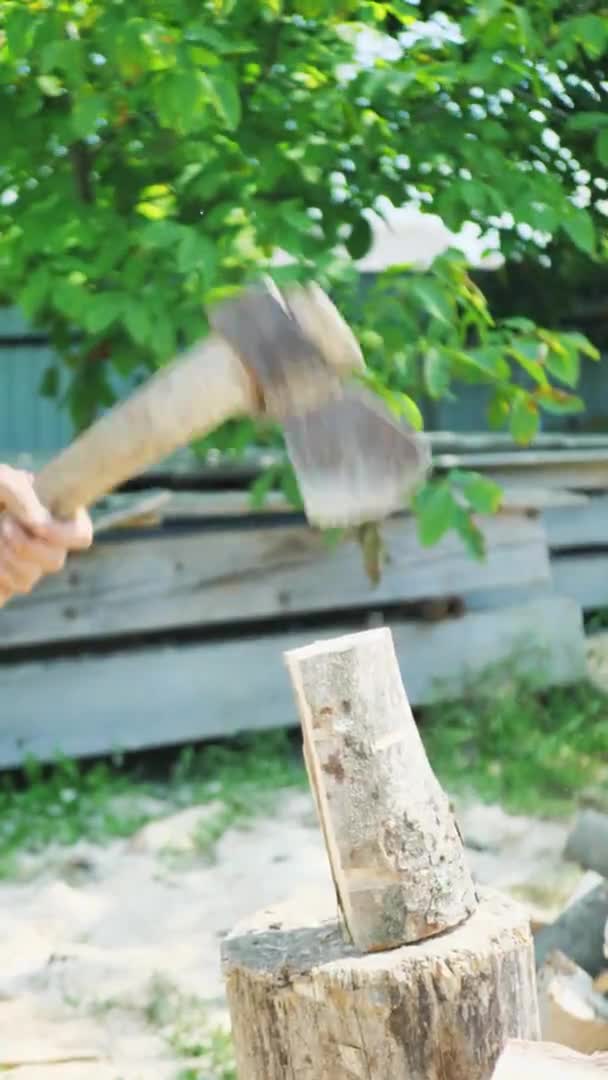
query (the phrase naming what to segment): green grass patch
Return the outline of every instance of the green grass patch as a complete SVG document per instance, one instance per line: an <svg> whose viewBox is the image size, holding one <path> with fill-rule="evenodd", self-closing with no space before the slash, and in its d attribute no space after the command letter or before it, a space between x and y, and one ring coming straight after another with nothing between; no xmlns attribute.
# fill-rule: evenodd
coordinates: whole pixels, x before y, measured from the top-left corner
<svg viewBox="0 0 608 1080"><path fill-rule="evenodd" d="M218 802L218 811L202 824L195 840L199 852L210 856L216 843L230 825L241 824L271 807L277 791L305 783L303 766L287 735L273 732L237 739L228 744L186 749L172 762L142 759L137 765L121 762L86 764L62 758L48 768L29 760L22 775L0 777L0 877L13 874L18 853L42 851L51 844L70 845L81 839L102 843L114 838L129 836L148 821L188 806Z"/></svg>
<svg viewBox="0 0 608 1080"><path fill-rule="evenodd" d="M185 994L161 975L151 981L148 1003L145 1012L146 1020L154 1030L160 1031L177 1058L188 1059L188 1065L178 1073L176 1080L237 1080L232 1041L229 1031L210 1022L208 1005L197 996Z"/></svg>
<svg viewBox="0 0 608 1080"><path fill-rule="evenodd" d="M562 815L571 812L585 791L605 788L608 783L608 697L587 683L540 692L524 681L512 682L497 673L483 681L493 689L491 694L479 684L462 700L426 709L422 718L421 731L429 757L443 785L454 793L472 791L485 801L498 802L507 810L544 816Z"/></svg>

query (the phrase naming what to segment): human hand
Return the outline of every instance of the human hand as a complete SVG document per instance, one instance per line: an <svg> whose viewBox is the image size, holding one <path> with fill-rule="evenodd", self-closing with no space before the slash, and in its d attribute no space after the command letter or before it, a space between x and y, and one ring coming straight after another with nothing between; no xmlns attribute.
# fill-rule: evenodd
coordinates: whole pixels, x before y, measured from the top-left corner
<svg viewBox="0 0 608 1080"><path fill-rule="evenodd" d="M0 464L0 510L4 511L0 516L0 608L15 595L29 593L43 576L61 571L69 552L88 548L92 542L93 532L91 520L86 511L81 509L70 521L56 521L40 502L35 492L33 475L26 471Z"/></svg>

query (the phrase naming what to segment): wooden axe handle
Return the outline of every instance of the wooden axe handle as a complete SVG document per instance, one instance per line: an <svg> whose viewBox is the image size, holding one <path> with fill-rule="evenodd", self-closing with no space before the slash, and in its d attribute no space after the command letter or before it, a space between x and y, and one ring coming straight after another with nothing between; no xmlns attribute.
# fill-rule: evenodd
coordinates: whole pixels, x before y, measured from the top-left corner
<svg viewBox="0 0 608 1080"><path fill-rule="evenodd" d="M38 473L35 482L36 491L44 505L57 517L70 518L79 507L87 507L133 476L161 460L175 450L218 426L231 416L255 412L259 403L254 383L236 354L222 338L212 335L163 368L127 400L106 413Z"/></svg>

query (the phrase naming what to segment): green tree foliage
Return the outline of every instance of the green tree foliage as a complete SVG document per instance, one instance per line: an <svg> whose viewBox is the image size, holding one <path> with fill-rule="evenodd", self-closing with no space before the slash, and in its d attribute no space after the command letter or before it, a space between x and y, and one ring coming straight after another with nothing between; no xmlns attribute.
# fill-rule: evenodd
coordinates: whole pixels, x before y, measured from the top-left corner
<svg viewBox="0 0 608 1080"><path fill-rule="evenodd" d="M387 272L361 298L341 251L358 260L371 247L370 211L411 202L438 215L455 232L467 220L495 233L508 264L538 265L539 274L566 264L600 268L606 259L608 137L607 80L608 16L588 2L478 0L476 4L356 0L0 0L0 295L50 332L63 363L45 374L43 392L65 397L79 426L114 399L116 377L136 380L206 330L205 306L260 274L279 245L293 260L274 272L277 278L313 276L333 290L358 329L370 366L370 383L416 425L419 401L448 395L460 383L482 382L491 388L489 422L524 443L535 434L543 411L567 413L583 408L575 392L582 358L598 355L582 334L539 328L531 318L494 319L458 252L441 257L426 273ZM476 551L481 543L468 511L491 512L500 495L481 478L455 474L424 489L417 499L421 537L430 544L454 525ZM281 436L246 423L226 425L211 441L226 450Z"/></svg>

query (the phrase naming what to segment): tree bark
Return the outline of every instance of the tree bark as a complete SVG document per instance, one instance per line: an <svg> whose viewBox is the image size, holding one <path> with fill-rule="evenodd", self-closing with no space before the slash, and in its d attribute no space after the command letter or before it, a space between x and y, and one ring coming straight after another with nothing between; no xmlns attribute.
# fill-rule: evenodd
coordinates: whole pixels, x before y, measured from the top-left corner
<svg viewBox="0 0 608 1080"><path fill-rule="evenodd" d="M508 1038L539 1038L532 943L526 913L511 900L484 890L478 909L466 922L447 934L382 954L362 955L344 940L329 897L301 898L299 902L263 912L236 928L224 941L222 953L239 1077L243 1080L459 1080L490 1080L497 1059Z"/></svg>
<svg viewBox="0 0 608 1080"><path fill-rule="evenodd" d="M476 908L476 893L466 862L461 836L447 798L432 771L405 693L389 628L382 628L320 642L285 654L301 718L306 764L331 864L338 901L348 933L359 951L385 950L441 933L463 922Z"/></svg>

